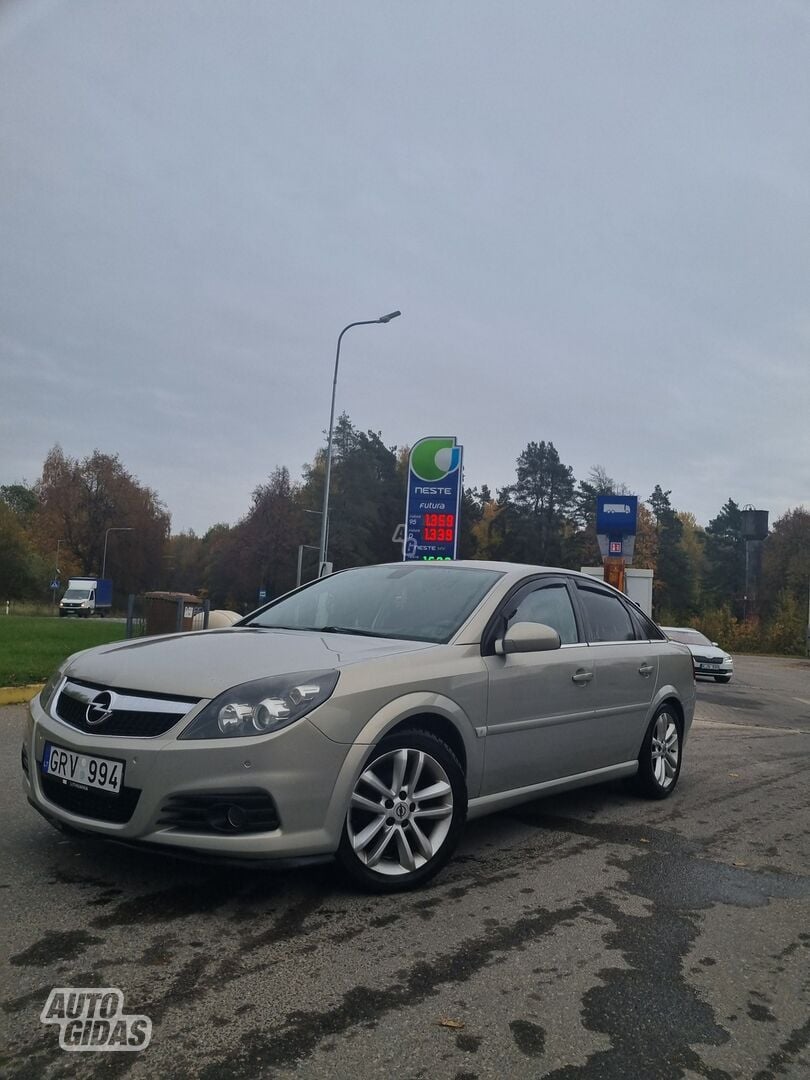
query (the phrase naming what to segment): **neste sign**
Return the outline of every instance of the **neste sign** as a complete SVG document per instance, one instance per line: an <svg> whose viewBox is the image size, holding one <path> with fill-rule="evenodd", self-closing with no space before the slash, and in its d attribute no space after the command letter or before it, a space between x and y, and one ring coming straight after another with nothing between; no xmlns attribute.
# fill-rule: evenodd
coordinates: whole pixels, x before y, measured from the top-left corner
<svg viewBox="0 0 810 1080"><path fill-rule="evenodd" d="M455 437L430 437L419 440L413 447L410 454L406 508L405 539L403 546L404 561L425 561L455 559L457 550L459 508L460 504L462 471L462 447L456 443Z"/></svg>

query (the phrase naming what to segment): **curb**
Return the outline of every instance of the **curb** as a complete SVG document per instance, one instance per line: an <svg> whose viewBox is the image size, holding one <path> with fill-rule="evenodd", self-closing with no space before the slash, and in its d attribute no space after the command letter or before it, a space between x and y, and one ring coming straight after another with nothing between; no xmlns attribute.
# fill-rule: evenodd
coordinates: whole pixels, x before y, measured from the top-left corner
<svg viewBox="0 0 810 1080"><path fill-rule="evenodd" d="M38 683L15 687L0 688L0 706L26 703L37 693L42 689L45 683Z"/></svg>

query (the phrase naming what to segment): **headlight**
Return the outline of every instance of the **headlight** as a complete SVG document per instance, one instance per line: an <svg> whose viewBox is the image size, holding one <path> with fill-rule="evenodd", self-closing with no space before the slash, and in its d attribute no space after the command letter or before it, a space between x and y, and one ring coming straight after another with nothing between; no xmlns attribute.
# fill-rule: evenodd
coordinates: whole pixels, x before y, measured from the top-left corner
<svg viewBox="0 0 810 1080"><path fill-rule="evenodd" d="M337 683L339 673L335 670L313 672L301 672L289 675L252 681L231 688L209 703L180 735L180 739L205 739L259 736L273 732L298 720L329 698Z"/></svg>
<svg viewBox="0 0 810 1080"><path fill-rule="evenodd" d="M724 655L723 660L727 663L731 663L733 658L729 655Z"/></svg>
<svg viewBox="0 0 810 1080"><path fill-rule="evenodd" d="M63 677L65 665L60 665L52 674L39 694L39 702L44 711L48 712L55 693Z"/></svg>

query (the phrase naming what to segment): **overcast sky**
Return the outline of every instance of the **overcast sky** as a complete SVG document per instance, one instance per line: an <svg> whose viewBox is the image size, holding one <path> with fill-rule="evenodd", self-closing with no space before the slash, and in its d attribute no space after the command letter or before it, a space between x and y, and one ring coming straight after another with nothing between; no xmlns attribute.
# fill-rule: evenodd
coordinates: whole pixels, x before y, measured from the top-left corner
<svg viewBox="0 0 810 1080"><path fill-rule="evenodd" d="M328 422L335 340L343 324L401 308L401 320L351 331L344 339L336 407L392 445L450 433L465 445L465 482L499 487L514 480L515 459L529 440L551 440L580 479L595 462L645 498L656 483L672 490L673 504L708 522L728 497L779 513L810 499L810 8L804 0L673 0L369 1L7 0L0 8L0 483L37 479L48 448L58 441L67 454L118 453L126 467L166 502L176 531L235 521L248 509L251 491L279 464L299 476Z"/></svg>

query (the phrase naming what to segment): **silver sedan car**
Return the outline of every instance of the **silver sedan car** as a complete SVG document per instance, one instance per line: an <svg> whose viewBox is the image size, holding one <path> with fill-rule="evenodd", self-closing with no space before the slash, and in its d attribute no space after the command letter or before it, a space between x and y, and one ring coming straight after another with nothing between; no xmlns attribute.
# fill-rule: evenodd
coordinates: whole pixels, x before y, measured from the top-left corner
<svg viewBox="0 0 810 1080"><path fill-rule="evenodd" d="M729 653L696 629L683 627L660 627L670 640L680 642L688 647L693 657L696 676L711 677L717 682L726 683L730 682L733 674L733 658Z"/></svg>
<svg viewBox="0 0 810 1080"><path fill-rule="evenodd" d="M333 855L357 883L379 892L420 886L450 859L466 819L579 786L625 778L644 796L660 799L673 794L696 699L689 649L671 641L619 591L572 571L499 562L390 563L353 569L315 581L269 604L229 628L142 639L90 649L66 660L31 704L21 760L29 803L59 828L174 852L257 862Z"/></svg>

